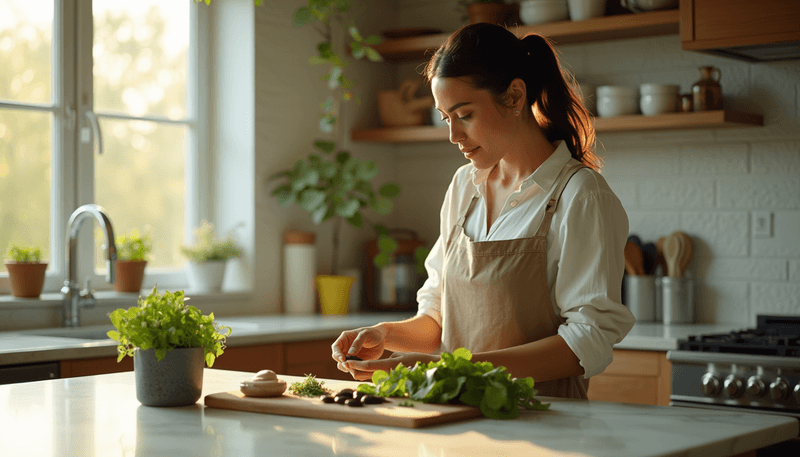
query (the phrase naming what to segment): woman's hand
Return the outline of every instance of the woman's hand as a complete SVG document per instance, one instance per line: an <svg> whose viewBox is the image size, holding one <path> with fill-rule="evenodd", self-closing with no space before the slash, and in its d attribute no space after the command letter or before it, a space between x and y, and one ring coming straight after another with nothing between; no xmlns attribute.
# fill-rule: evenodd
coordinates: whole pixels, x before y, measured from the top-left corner
<svg viewBox="0 0 800 457"><path fill-rule="evenodd" d="M337 363L337 367L340 371L349 372L350 370L344 366L346 360L346 356L355 356L363 360L372 360L380 358L383 354L386 335L386 331L379 325L351 330L343 332L332 345L332 357Z"/></svg>
<svg viewBox="0 0 800 457"><path fill-rule="evenodd" d="M395 353L387 358L374 360L354 361L356 360L347 361L342 365L347 369L343 371L349 371L354 379L361 381L371 381L374 372L380 370L387 372L395 368L400 364L410 369L418 362L427 363L440 360L440 356L436 355L414 352L408 353Z"/></svg>

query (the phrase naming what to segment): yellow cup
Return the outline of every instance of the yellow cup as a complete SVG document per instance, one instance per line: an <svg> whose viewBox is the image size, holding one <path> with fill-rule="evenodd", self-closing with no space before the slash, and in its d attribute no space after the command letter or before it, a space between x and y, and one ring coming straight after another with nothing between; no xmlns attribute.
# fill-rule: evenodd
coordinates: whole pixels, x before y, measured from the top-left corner
<svg viewBox="0 0 800 457"><path fill-rule="evenodd" d="M347 314L349 305L350 295L350 289L355 279L347 276L320 275L316 277L316 283L320 301L320 306L322 314Z"/></svg>

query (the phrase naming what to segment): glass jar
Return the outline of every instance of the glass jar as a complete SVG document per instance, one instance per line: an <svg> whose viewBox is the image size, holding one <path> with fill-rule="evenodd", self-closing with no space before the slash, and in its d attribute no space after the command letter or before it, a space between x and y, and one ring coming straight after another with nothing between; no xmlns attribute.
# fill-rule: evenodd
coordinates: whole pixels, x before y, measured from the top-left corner
<svg viewBox="0 0 800 457"><path fill-rule="evenodd" d="M720 69L712 66L699 67L702 77L692 86L693 100L693 107L694 111L701 111L718 110L722 109L722 95L721 86L719 82L721 75Z"/></svg>

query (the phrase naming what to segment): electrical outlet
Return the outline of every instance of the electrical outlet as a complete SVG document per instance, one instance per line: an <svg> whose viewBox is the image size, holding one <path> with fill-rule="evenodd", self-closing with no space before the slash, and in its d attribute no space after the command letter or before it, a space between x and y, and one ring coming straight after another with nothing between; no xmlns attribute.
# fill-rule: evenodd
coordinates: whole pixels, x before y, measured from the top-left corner
<svg viewBox="0 0 800 457"><path fill-rule="evenodd" d="M772 237L773 229L773 214L768 211L754 211L752 214L752 230L753 238L763 239Z"/></svg>

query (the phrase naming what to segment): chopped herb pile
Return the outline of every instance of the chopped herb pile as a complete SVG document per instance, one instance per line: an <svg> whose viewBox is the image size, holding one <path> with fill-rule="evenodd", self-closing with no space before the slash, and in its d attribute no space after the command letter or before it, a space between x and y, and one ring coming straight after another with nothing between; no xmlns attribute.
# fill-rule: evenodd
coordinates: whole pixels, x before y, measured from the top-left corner
<svg viewBox="0 0 800 457"><path fill-rule="evenodd" d="M308 374L305 380L292 383L289 388L289 391L294 394L300 396L315 397L330 393L331 391L323 387L324 381L317 380L313 375Z"/></svg>
<svg viewBox="0 0 800 457"><path fill-rule="evenodd" d="M410 400L403 400L398 403L399 406L404 407L414 407L414 402Z"/></svg>
<svg viewBox="0 0 800 457"><path fill-rule="evenodd" d="M372 379L374 385L360 384L356 390L366 393L386 397L402 397L426 403L458 403L479 407L484 416L495 419L511 419L519 416L519 406L531 410L546 410L551 405L542 403L533 397L539 392L534 387L534 380L530 377L520 379L511 378L504 367L495 367L489 362L470 362L472 355L466 348L460 348L450 353L442 353L439 361L427 363L418 362L411 370L399 364L388 373L381 370L374 372Z"/></svg>

